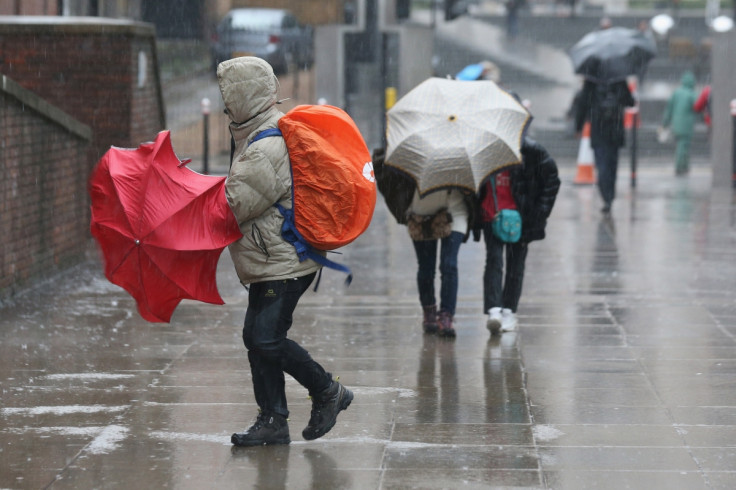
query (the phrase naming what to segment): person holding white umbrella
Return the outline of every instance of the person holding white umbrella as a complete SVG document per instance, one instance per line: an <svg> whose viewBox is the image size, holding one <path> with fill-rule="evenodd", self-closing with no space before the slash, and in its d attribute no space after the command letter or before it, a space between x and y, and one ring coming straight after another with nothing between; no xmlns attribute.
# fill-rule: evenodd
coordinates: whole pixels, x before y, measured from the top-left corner
<svg viewBox="0 0 736 490"><path fill-rule="evenodd" d="M454 323L459 277L457 259L461 244L467 241L474 224L476 205L474 193L457 189L440 190L421 197L413 180L406 175L384 167L384 150L376 150L373 155L374 171L378 188L383 195L390 211L399 223L408 226L418 265L416 279L422 313L422 329L427 334L436 334L441 337L454 338L456 334ZM438 304L435 286L438 252L439 256L440 287Z"/></svg>
<svg viewBox="0 0 736 490"><path fill-rule="evenodd" d="M422 198L415 190L408 212L410 222L417 216L435 216L439 213L445 215L449 226L445 226L440 234L431 233L426 236L412 234L413 229L410 224L410 233L418 264L417 283L420 301L423 309L423 328L426 333L436 333L442 337L456 337L453 321L455 313L459 278L458 273L458 255L461 244L467 240L471 231L470 218L473 207L472 194L455 189L437 191ZM434 285L437 266L438 242L439 243L440 299L438 310Z"/></svg>
<svg viewBox="0 0 736 490"><path fill-rule="evenodd" d="M398 222L408 224L418 261L417 284L424 315L423 326L425 332L437 331L440 336L455 337L453 319L457 293L457 254L461 243L466 240L473 225L476 206L475 197L482 182L495 171L521 163L520 146L521 136L531 120L530 114L518 101L490 80L472 81L429 78L403 96L388 112L387 141L384 170L382 161L374 163L378 186ZM434 296L434 280L439 242L441 283L439 311ZM403 184L395 187L384 180L392 175L397 175L392 180Z"/></svg>

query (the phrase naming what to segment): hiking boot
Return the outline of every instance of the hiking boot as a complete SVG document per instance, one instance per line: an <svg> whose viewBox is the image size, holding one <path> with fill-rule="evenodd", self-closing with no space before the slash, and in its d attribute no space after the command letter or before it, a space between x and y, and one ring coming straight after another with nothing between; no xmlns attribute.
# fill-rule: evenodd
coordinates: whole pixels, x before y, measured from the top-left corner
<svg viewBox="0 0 736 490"><path fill-rule="evenodd" d="M423 306L423 321L422 325L424 333L432 334L436 333L438 329L437 316L437 308L435 304L431 306Z"/></svg>
<svg viewBox="0 0 736 490"><path fill-rule="evenodd" d="M320 393L312 397L312 407L310 419L305 429L303 430L302 435L305 440L313 440L323 436L334 427L338 413L343 410L347 409L353 399L353 393L337 381L333 380L329 386Z"/></svg>
<svg viewBox="0 0 736 490"><path fill-rule="evenodd" d="M500 333L502 325L502 312L500 307L494 307L489 310L488 315L486 326L492 335L496 335Z"/></svg>
<svg viewBox="0 0 736 490"><path fill-rule="evenodd" d="M275 414L267 414L260 412L252 426L244 432L231 434L231 444L243 447L252 446L282 444L290 444L290 439L287 419L281 415Z"/></svg>
<svg viewBox="0 0 736 490"><path fill-rule="evenodd" d="M438 336L452 338L456 337L456 333L453 327L453 319L450 313L445 311L441 311L438 316L438 321L439 327L438 332Z"/></svg>
<svg viewBox="0 0 736 490"><path fill-rule="evenodd" d="M507 308L503 308L501 312L502 319L501 324L501 331L504 332L512 331L516 329L518 322L517 318L513 311Z"/></svg>

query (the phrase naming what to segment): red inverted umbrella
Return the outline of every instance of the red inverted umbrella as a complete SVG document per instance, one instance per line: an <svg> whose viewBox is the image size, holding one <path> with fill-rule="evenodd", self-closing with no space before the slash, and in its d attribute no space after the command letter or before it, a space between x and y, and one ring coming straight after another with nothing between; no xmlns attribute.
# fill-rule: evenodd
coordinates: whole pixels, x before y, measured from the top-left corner
<svg viewBox="0 0 736 490"><path fill-rule="evenodd" d="M172 149L169 131L162 131L154 142L142 144L136 149L110 148L93 169L89 187L91 199L91 232L101 247L105 263L105 275L113 283L122 287L135 298L141 317L152 322L168 322L174 310L182 299L192 299L215 304L224 303L217 289L216 280L217 263L224 247L243 236L225 198L225 178L199 174L182 165Z"/></svg>

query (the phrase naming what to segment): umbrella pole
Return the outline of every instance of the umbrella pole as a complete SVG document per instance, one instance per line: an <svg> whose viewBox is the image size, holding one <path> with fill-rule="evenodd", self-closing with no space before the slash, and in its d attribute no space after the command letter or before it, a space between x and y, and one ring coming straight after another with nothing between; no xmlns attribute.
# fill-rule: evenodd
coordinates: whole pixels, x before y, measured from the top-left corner
<svg viewBox="0 0 736 490"><path fill-rule="evenodd" d="M732 99L730 103L730 111L732 122L732 184L733 188L736 188L736 99ZM736 12L736 5L735 7L734 7Z"/></svg>
<svg viewBox="0 0 736 490"><path fill-rule="evenodd" d="M638 111L633 113L632 121L631 134L632 143L631 144L631 187L634 188L636 187L637 155L637 141L638 133L637 135L638 117Z"/></svg>
<svg viewBox="0 0 736 490"><path fill-rule="evenodd" d="M203 171L202 173L206 175L209 174L209 163L208 159L209 153L209 117L211 104L209 98L202 98L201 104L203 119Z"/></svg>

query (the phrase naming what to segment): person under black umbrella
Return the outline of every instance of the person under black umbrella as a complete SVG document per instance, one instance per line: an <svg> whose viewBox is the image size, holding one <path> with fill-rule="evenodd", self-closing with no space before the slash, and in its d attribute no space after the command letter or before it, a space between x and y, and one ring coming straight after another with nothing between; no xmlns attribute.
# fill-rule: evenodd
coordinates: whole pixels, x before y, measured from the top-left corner
<svg viewBox="0 0 736 490"><path fill-rule="evenodd" d="M611 213L611 208L615 195L619 150L625 143L625 134L623 122L625 107L635 106L635 101L629 89L625 79L608 82L586 77L577 106L575 117L575 127L576 133L579 137L586 119L590 121L591 129L591 146L594 152L595 164L598 176L597 181L599 191L604 204L601 211L605 214Z"/></svg>

